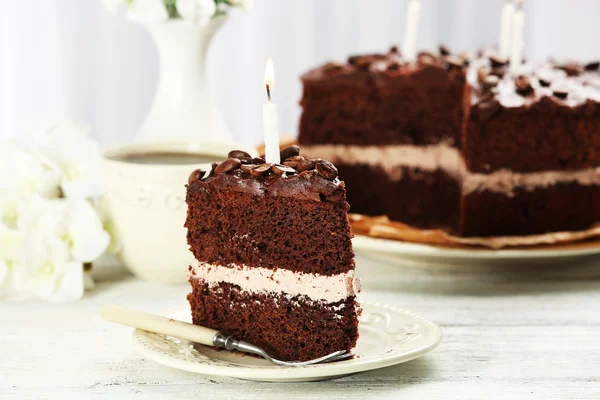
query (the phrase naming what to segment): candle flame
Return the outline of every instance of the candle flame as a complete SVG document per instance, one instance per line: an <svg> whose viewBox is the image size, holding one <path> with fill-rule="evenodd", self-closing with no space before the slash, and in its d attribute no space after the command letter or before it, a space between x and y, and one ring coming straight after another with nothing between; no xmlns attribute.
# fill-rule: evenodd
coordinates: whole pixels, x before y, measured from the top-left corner
<svg viewBox="0 0 600 400"><path fill-rule="evenodd" d="M272 59L269 57L266 65L264 79L264 84L268 89L269 90L273 88L274 86L274 67Z"/></svg>

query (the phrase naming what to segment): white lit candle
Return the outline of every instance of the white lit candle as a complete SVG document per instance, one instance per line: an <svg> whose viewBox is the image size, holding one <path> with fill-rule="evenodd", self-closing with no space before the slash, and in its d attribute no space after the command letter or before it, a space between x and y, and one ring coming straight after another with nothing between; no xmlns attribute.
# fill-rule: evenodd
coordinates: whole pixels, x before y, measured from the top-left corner
<svg viewBox="0 0 600 400"><path fill-rule="evenodd" d="M502 10L501 17L501 24L499 44L499 55L503 58L507 60L510 55L511 27L513 15L515 10L513 0L505 0Z"/></svg>
<svg viewBox="0 0 600 400"><path fill-rule="evenodd" d="M523 0L517 0L517 7L514 13L511 29L510 70L512 74L519 74L522 65L524 42L524 32L525 14L523 8Z"/></svg>
<svg viewBox="0 0 600 400"><path fill-rule="evenodd" d="M264 140L265 144L265 158L267 163L273 163L275 164L280 163L279 136L278 135L278 116L276 104L271 102L271 91L274 85L274 68L272 59L269 58L266 65L264 82L267 92L268 102L263 107Z"/></svg>
<svg viewBox="0 0 600 400"><path fill-rule="evenodd" d="M404 40L402 52L406 59L410 62L415 62L417 53L416 47L418 32L420 8L420 0L409 0L407 8L405 30Z"/></svg>

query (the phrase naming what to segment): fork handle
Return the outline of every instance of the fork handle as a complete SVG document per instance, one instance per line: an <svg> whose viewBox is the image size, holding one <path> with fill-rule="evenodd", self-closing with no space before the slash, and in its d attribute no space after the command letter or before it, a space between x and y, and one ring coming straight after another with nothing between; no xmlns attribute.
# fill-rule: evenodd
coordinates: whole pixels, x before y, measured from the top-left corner
<svg viewBox="0 0 600 400"><path fill-rule="evenodd" d="M161 316L119 306L111 305L101 307L100 314L104 320L127 326L147 331L171 336L210 346L215 346L214 339L219 332L212 329Z"/></svg>

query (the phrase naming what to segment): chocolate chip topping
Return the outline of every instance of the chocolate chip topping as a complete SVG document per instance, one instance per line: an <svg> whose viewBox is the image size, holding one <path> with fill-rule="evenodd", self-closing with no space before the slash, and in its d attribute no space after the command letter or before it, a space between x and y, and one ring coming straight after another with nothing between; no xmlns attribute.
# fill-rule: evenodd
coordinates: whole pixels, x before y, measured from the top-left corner
<svg viewBox="0 0 600 400"><path fill-rule="evenodd" d="M316 163L316 169L319 174L323 177L329 180L334 180L338 175L338 171L336 167L330 162L326 160L319 159Z"/></svg>
<svg viewBox="0 0 600 400"><path fill-rule="evenodd" d="M489 57L489 58L492 68L499 68L504 67L508 65L509 61L507 58L501 57L497 55L493 55Z"/></svg>
<svg viewBox="0 0 600 400"><path fill-rule="evenodd" d="M440 45L439 48L439 53L443 56L447 56L451 54L450 50L444 45Z"/></svg>
<svg viewBox="0 0 600 400"><path fill-rule="evenodd" d="M462 68L464 64L463 60L456 56L452 55L444 56L444 60L446 64L449 69L456 68Z"/></svg>
<svg viewBox="0 0 600 400"><path fill-rule="evenodd" d="M204 171L200 169L196 169L189 175L188 180L188 184L190 185L194 182L203 178L205 171Z"/></svg>
<svg viewBox="0 0 600 400"><path fill-rule="evenodd" d="M567 75L567 76L571 77L580 75L583 71L583 67L581 65L574 63L568 63L566 64L560 65L559 64L558 69L564 70Z"/></svg>
<svg viewBox="0 0 600 400"><path fill-rule="evenodd" d="M399 52L398 47L394 45L390 48L389 52L395 54L399 54Z"/></svg>
<svg viewBox="0 0 600 400"><path fill-rule="evenodd" d="M280 159L285 160L293 156L298 156L300 153L300 148L296 145L292 145L286 147L280 151Z"/></svg>
<svg viewBox="0 0 600 400"><path fill-rule="evenodd" d="M217 174L227 173L228 172L237 169L242 165L240 160L236 158L228 158L227 160L221 163L216 167L215 172Z"/></svg>
<svg viewBox="0 0 600 400"><path fill-rule="evenodd" d="M500 80L497 76L493 75L489 75L485 77L481 83L484 88L489 89L495 87L499 84Z"/></svg>
<svg viewBox="0 0 600 400"><path fill-rule="evenodd" d="M224 175L222 174L234 175L241 178L248 178L248 174L254 177L266 177L270 176L275 177L298 176L306 171L313 171L312 177L319 176L333 182L338 176L337 168L329 161L323 160L308 159L299 155L300 151L299 146L293 145L282 149L280 155L283 160L281 164L276 164L266 163L264 157L259 157L251 158L247 153L239 151L233 151L228 154L244 157L244 161L235 157L231 157L220 163L213 163L211 172L205 177L205 173L199 170L193 171L189 178L189 184L197 180L210 181L217 175Z"/></svg>
<svg viewBox="0 0 600 400"><path fill-rule="evenodd" d="M594 61L596 62L591 62L585 65L584 67L585 71L596 71L600 70L600 61Z"/></svg>
<svg viewBox="0 0 600 400"><path fill-rule="evenodd" d="M276 175L291 174L292 174L296 173L296 169L290 167L285 165L279 164L275 164L272 166L272 170Z"/></svg>
<svg viewBox="0 0 600 400"><path fill-rule="evenodd" d="M429 52L423 51L424 52L420 52L417 56L417 61L419 65L432 65L436 63L437 61L437 57L433 54Z"/></svg>
<svg viewBox="0 0 600 400"><path fill-rule="evenodd" d="M490 75L492 75L496 76L500 78L503 78L507 71L507 67L493 67L490 72Z"/></svg>
<svg viewBox="0 0 600 400"><path fill-rule="evenodd" d="M305 159L303 160L298 162L296 169L297 169L298 173L300 173L304 171L309 170L315 169L316 163L317 162L313 159Z"/></svg>
<svg viewBox="0 0 600 400"><path fill-rule="evenodd" d="M258 167L260 165L252 164L243 164L240 166L240 170L243 172L247 173L251 173L251 169L252 170Z"/></svg>
<svg viewBox="0 0 600 400"><path fill-rule="evenodd" d="M566 99L568 96L568 92L565 90L559 89L555 89L553 92L553 96L554 96L560 99Z"/></svg>
<svg viewBox="0 0 600 400"><path fill-rule="evenodd" d="M334 61L326 63L323 67L323 71L327 73L331 73L339 71L343 68L343 65L337 62L332 62Z"/></svg>
<svg viewBox="0 0 600 400"><path fill-rule="evenodd" d="M531 94L533 94L534 91L530 81L526 76L521 75L516 78L514 82L515 84L516 92L522 96L527 96Z"/></svg>
<svg viewBox="0 0 600 400"><path fill-rule="evenodd" d="M400 68L401 64L395 61L393 61L389 63L386 68L391 71L398 70Z"/></svg>
<svg viewBox="0 0 600 400"><path fill-rule="evenodd" d="M549 80L541 79L543 78L538 78L538 79L540 86L544 87L548 87L552 84L551 83Z"/></svg>
<svg viewBox="0 0 600 400"><path fill-rule="evenodd" d="M249 171L252 176L258 177L266 175L268 173L272 166L272 164L266 163L259 165Z"/></svg>
<svg viewBox="0 0 600 400"><path fill-rule="evenodd" d="M287 158L281 163L284 165L292 168L296 168L299 162L305 159L303 158L305 157L297 156L293 156L288 158Z"/></svg>
<svg viewBox="0 0 600 400"><path fill-rule="evenodd" d="M248 160L252 158L251 155L244 151L238 150L233 150L228 153L228 158L236 158L240 160Z"/></svg>

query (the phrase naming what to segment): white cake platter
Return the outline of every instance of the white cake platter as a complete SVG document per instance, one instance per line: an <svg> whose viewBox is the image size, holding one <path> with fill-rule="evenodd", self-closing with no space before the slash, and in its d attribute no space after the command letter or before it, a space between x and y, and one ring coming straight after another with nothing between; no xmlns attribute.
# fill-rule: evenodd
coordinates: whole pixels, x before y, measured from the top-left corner
<svg viewBox="0 0 600 400"><path fill-rule="evenodd" d="M569 262L587 257L592 257L600 255L600 238L581 242L542 246L509 248L497 250L473 247L446 247L417 243L413 243L396 240L377 238L360 235L356 235L353 239L353 245L355 252L359 255L385 262L389 264L406 264L406 262L419 263L430 265L496 266L501 265L533 264L544 265Z"/></svg>
<svg viewBox="0 0 600 400"><path fill-rule="evenodd" d="M285 367L277 366L264 359L200 345L195 345L188 341L135 329L133 336L133 345L147 358L170 367L210 376L231 377L249 380L279 382L315 381L335 378L364 371L382 368L409 361L422 356L436 348L442 339L441 330L436 324L412 312L391 306L372 302L361 302L363 310L359 320L359 338L351 359L328 363L299 367ZM167 316L190 323L191 319L189 308L183 308Z"/></svg>

